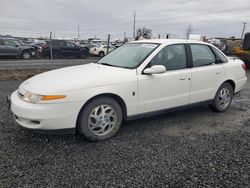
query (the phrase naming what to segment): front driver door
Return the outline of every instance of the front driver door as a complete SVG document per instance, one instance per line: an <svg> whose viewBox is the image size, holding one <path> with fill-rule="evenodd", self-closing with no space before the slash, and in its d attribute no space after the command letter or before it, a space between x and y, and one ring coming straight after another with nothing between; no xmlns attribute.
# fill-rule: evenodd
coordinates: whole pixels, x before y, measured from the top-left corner
<svg viewBox="0 0 250 188"><path fill-rule="evenodd" d="M167 72L160 74L148 75L142 74L144 73L138 75L138 113L144 113L175 107L184 105L188 104L189 100L191 81L190 82L191 73L190 68L187 68L186 48L184 44L177 44L173 45L169 45L164 48L155 56L147 67L155 65L165 65Z"/></svg>
<svg viewBox="0 0 250 188"><path fill-rule="evenodd" d="M67 41L66 40L64 44L61 48L61 49L64 55L67 56L75 56L79 55L79 47L77 47L74 43Z"/></svg>

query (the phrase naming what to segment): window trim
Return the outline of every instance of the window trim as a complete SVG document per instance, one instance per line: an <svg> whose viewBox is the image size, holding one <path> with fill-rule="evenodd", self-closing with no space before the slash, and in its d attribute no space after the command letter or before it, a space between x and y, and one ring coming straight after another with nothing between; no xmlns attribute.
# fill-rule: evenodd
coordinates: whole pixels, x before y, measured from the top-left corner
<svg viewBox="0 0 250 188"><path fill-rule="evenodd" d="M221 64L229 62L228 61L225 55L219 51L214 47L213 46L209 46L210 48L213 52L216 58L216 64ZM219 54L220 52L221 54L226 60L225 62L218 62L219 60L219 58L216 52L217 50Z"/></svg>
<svg viewBox="0 0 250 188"><path fill-rule="evenodd" d="M188 48L186 43L177 43L175 44L171 44L164 47L156 54L144 68L141 73L141 74L145 74L144 71L146 69L151 67L150 65L152 60L156 57L156 55L166 48L170 46L177 45L184 45L186 60L186 67L181 69L170 70L166 70L166 72L173 71L183 70L191 67L189 67L190 62L189 61Z"/></svg>
<svg viewBox="0 0 250 188"><path fill-rule="evenodd" d="M214 64L216 64L217 60L216 54L214 52L209 45L205 44L197 43L190 43L186 44L189 46L189 53L191 62L190 63L190 68L196 68L210 66ZM215 59L215 62L208 65L198 66L194 66L193 62L193 58L192 54L191 45L196 45L207 46L209 48L213 55Z"/></svg>
<svg viewBox="0 0 250 188"><path fill-rule="evenodd" d="M11 40L4 40L4 46L11 47L15 47L17 44L13 41ZM5 45L5 44L6 41L9 43L15 44L13 45Z"/></svg>

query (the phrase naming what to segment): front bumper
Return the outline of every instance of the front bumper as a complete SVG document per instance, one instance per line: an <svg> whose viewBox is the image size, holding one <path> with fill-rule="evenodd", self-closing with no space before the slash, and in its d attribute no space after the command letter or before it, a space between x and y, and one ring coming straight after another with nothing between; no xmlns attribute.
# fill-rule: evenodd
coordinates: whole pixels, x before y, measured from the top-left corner
<svg viewBox="0 0 250 188"><path fill-rule="evenodd" d="M18 95L16 90L10 97L11 101L11 110L14 115L15 121L22 126L30 129L45 130L53 130L66 129L75 128L78 115L81 109L85 102L86 101L70 102L61 103L45 104L33 104L23 101Z"/></svg>

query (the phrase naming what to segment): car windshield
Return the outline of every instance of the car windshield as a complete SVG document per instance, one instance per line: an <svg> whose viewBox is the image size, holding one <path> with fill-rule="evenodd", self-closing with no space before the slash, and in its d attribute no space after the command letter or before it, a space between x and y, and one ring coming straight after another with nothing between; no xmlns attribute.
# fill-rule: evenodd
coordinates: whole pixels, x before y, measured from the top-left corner
<svg viewBox="0 0 250 188"><path fill-rule="evenodd" d="M109 54L104 57L97 62L100 64L101 64L118 67L127 68L134 68L136 67L148 56L159 46L159 44L151 43L129 43L131 44L126 44L113 51Z"/></svg>

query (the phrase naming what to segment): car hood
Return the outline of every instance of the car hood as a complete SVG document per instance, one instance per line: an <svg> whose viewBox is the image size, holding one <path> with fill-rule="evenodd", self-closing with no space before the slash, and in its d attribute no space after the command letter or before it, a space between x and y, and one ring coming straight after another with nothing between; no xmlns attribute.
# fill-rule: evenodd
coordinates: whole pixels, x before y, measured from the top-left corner
<svg viewBox="0 0 250 188"><path fill-rule="evenodd" d="M67 91L79 89L83 89L96 87L133 81L137 80L136 79L136 70L127 69L108 66L95 63L90 63L90 64L68 67L46 72L33 77L23 82L20 86L23 90L42 95L51 94L56 94L63 91Z"/></svg>

